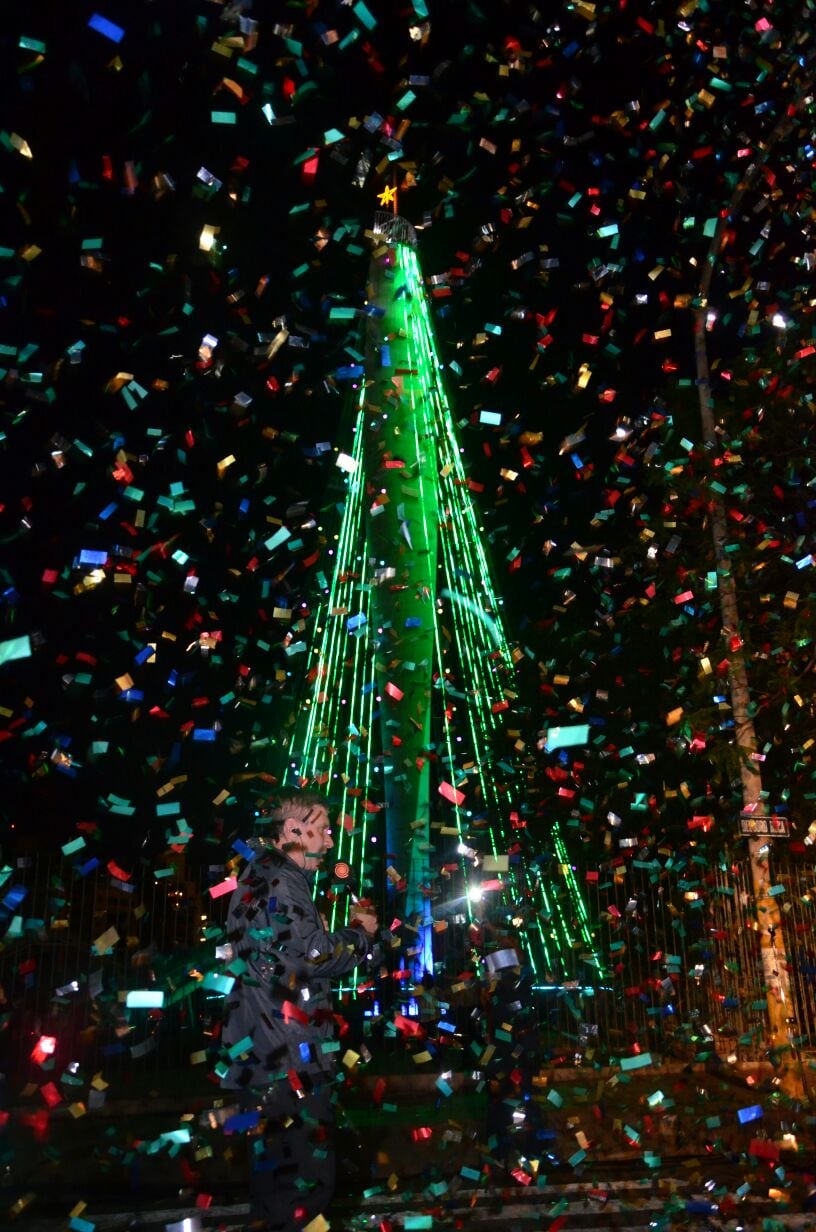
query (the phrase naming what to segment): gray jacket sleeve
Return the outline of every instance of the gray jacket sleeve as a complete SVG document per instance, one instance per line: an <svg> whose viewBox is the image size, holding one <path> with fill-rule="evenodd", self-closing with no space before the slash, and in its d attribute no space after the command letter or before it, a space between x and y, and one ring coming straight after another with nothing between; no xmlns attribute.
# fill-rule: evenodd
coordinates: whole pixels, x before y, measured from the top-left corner
<svg viewBox="0 0 816 1232"><path fill-rule="evenodd" d="M288 942L282 955L285 963L295 969L298 975L315 975L321 978L332 978L346 974L364 961L375 942L360 928L345 928L330 933L322 929L318 931L306 931Z"/></svg>
<svg viewBox="0 0 816 1232"><path fill-rule="evenodd" d="M346 974L365 960L375 943L361 928L343 928L329 933L322 925L319 914L301 878L284 873L277 878L269 895L245 894L242 904L244 919L246 949L269 961L275 962L281 982L285 983L288 975L298 980L331 979Z"/></svg>

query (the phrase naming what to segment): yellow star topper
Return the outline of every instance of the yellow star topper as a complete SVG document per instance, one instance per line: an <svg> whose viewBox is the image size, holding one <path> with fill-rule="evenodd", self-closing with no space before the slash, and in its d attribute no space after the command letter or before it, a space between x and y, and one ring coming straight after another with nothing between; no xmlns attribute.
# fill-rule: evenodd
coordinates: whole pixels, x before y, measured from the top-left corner
<svg viewBox="0 0 816 1232"><path fill-rule="evenodd" d="M378 201L383 206L392 205L396 206L397 189L393 186L387 186L382 192L378 194Z"/></svg>

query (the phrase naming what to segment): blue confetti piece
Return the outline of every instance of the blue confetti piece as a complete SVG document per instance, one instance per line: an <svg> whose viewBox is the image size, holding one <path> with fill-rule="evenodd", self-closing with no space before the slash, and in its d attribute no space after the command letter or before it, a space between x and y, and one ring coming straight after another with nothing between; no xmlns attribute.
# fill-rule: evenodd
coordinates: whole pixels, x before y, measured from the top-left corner
<svg viewBox="0 0 816 1232"><path fill-rule="evenodd" d="M118 26L106 18L98 14L93 14L88 22L88 26L113 42L118 44L123 39L125 32L123 28Z"/></svg>
<svg viewBox="0 0 816 1232"><path fill-rule="evenodd" d="M0 904L5 909L13 914L17 907L24 899L28 893L28 888L21 886L12 886Z"/></svg>
<svg viewBox="0 0 816 1232"><path fill-rule="evenodd" d="M84 549L80 551L79 560L80 565L100 566L104 566L107 560L107 552Z"/></svg>
<svg viewBox="0 0 816 1232"><path fill-rule="evenodd" d="M764 1114L763 1109L761 1105L753 1105L738 1110L738 1119L741 1125L762 1118Z"/></svg>
<svg viewBox="0 0 816 1232"><path fill-rule="evenodd" d="M74 1216L69 1221L69 1228L74 1232L94 1232L96 1226L93 1222Z"/></svg>
<svg viewBox="0 0 816 1232"><path fill-rule="evenodd" d="M243 1132L256 1127L260 1119L260 1113L257 1109L236 1114L225 1121L223 1128L225 1133Z"/></svg>

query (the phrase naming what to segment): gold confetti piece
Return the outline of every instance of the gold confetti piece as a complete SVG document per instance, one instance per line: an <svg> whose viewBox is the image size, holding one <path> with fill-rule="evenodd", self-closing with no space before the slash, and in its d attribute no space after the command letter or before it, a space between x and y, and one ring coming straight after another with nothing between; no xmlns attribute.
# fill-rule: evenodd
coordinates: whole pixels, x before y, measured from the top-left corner
<svg viewBox="0 0 816 1232"><path fill-rule="evenodd" d="M206 252L210 252L215 244L216 237L220 230L220 227L207 224L203 228L199 240L199 250Z"/></svg>
<svg viewBox="0 0 816 1232"><path fill-rule="evenodd" d="M107 394L116 394L125 385L135 379L132 373L120 371L106 383L104 392Z"/></svg>
<svg viewBox="0 0 816 1232"><path fill-rule="evenodd" d="M329 1232L330 1224L321 1213L314 1217L304 1228L304 1232Z"/></svg>
<svg viewBox="0 0 816 1232"><path fill-rule="evenodd" d="M25 158L32 159L33 155L32 151L27 141L19 135L11 132L9 140L13 147Z"/></svg>
<svg viewBox="0 0 816 1232"><path fill-rule="evenodd" d="M421 1064L429 1062L432 1060L431 1054L426 1050L413 1055L413 1060L415 1064Z"/></svg>
<svg viewBox="0 0 816 1232"><path fill-rule="evenodd" d="M356 1066L360 1059L360 1055L349 1048L344 1054L342 1058L342 1063L347 1069L352 1069Z"/></svg>
<svg viewBox="0 0 816 1232"><path fill-rule="evenodd" d="M111 926L98 936L93 943L95 949L98 954L102 954L117 944L120 939L118 932L114 926Z"/></svg>

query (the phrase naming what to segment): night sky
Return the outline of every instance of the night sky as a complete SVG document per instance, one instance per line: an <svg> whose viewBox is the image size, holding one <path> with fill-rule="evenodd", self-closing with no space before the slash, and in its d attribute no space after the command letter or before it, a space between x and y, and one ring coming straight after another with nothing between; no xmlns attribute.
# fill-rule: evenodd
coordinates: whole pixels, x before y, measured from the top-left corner
<svg viewBox="0 0 816 1232"><path fill-rule="evenodd" d="M734 812L733 771L716 598L707 588L706 486L721 463L733 525L774 804L808 794L810 461L814 154L805 95L813 58L807 5L441 3L174 3L20 6L3 21L0 148L2 641L3 822L13 846L54 847L82 834L101 859L157 858L168 844L155 793L169 782L202 857L239 832L279 771L280 738L298 698L300 664L285 654L291 639L306 637L337 513L336 453L349 434L346 365L358 331L328 320L333 305L362 305L376 193L395 183L401 213L417 227L445 375L486 530L509 637L523 648L517 721L527 734L530 799L572 813L577 837L592 845L614 826L644 837L685 831L691 816ZM714 230L748 167L761 162L716 258L708 345L725 459L699 447L691 313ZM534 751L539 729L580 715L594 733L588 749L555 757ZM296 551L261 546L280 521L298 531ZM480 409L499 411L501 427L480 425Z"/></svg>

